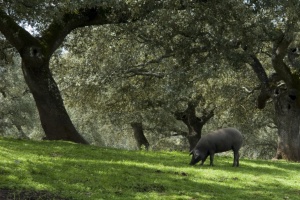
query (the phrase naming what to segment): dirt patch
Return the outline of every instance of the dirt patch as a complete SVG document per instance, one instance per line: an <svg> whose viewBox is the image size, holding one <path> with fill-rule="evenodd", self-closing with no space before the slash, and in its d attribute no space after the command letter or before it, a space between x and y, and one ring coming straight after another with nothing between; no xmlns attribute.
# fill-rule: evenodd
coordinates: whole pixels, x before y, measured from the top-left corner
<svg viewBox="0 0 300 200"><path fill-rule="evenodd" d="M47 191L39 191L21 190L4 189L0 189L0 199L3 200L51 200L70 200L72 199L63 198L57 195L55 195Z"/></svg>

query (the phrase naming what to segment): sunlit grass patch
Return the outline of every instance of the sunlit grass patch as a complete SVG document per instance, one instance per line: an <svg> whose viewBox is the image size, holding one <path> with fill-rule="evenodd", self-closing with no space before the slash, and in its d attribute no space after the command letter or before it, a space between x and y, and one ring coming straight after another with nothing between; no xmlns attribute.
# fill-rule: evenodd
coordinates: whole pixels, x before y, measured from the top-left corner
<svg viewBox="0 0 300 200"><path fill-rule="evenodd" d="M62 197L72 199L187 199L282 199L297 199L300 194L300 177L299 173L300 167L299 163L291 163L283 161L270 161L241 159L239 168L232 167L232 157L216 156L214 168L209 166L209 162L202 166L189 166L190 157L187 152L163 152L130 151L75 144L68 142L53 142L45 141L39 142L8 139L0 139L0 188L18 191L40 191L42 195L54 195L58 199Z"/></svg>

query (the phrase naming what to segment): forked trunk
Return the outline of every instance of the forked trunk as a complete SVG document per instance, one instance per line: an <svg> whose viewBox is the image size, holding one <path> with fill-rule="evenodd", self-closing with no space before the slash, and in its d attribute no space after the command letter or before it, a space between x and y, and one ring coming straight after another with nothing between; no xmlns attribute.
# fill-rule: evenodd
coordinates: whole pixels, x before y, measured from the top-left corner
<svg viewBox="0 0 300 200"><path fill-rule="evenodd" d="M285 159L293 161L300 161L300 106L298 100L298 93L294 90L288 90L278 95L279 96L275 100L276 120L278 128L278 146L277 153L276 157Z"/></svg>
<svg viewBox="0 0 300 200"><path fill-rule="evenodd" d="M175 116L177 120L181 120L187 127L189 132L186 136L188 140L189 144L189 151L193 150L199 140L200 140L203 126L208 122L208 120L214 116L214 107L212 110L208 111L203 110L203 116L199 117L196 116L196 107L198 106L199 102L202 98L201 94L196 101L194 101L188 102L188 106L185 111L182 112L178 111L174 113Z"/></svg>
<svg viewBox="0 0 300 200"><path fill-rule="evenodd" d="M56 83L53 78L49 68L49 60L41 62L41 59L36 62L35 63L35 59L27 60L23 58L22 61L22 68L25 80L34 98L37 107L41 122L43 128L46 135L46 139L51 140L61 140L74 141L72 142L87 144L87 141L78 133L70 119L69 115L68 115L64 106L62 98Z"/></svg>

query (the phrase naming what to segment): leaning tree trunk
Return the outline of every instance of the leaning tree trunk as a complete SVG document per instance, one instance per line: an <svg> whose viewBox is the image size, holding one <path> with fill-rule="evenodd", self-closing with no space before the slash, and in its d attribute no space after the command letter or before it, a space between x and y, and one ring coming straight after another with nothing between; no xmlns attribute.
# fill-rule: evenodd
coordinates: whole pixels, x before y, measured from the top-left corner
<svg viewBox="0 0 300 200"><path fill-rule="evenodd" d="M40 59L42 55L39 48L28 48L22 56L22 68L25 80L34 98L37 107L41 122L43 128L46 135L46 139L51 140L61 140L74 141L72 142L87 144L87 141L78 133L70 119L69 115L68 115L64 106L62 98L56 83L53 78L49 68L49 59Z"/></svg>
<svg viewBox="0 0 300 200"><path fill-rule="evenodd" d="M278 128L278 146L276 158L281 158L293 161L300 161L300 107L299 102L297 98L299 93L295 90L288 90L278 95L278 96L275 100L276 121Z"/></svg>
<svg viewBox="0 0 300 200"><path fill-rule="evenodd" d="M141 150L143 145L144 145L147 151L149 147L149 143L144 134L143 129L142 123L137 122L133 122L132 124L131 122L132 129L133 127L134 137L137 143L137 145L139 149L140 150Z"/></svg>
<svg viewBox="0 0 300 200"><path fill-rule="evenodd" d="M32 35L18 24L20 20L15 19L14 15L9 15L4 8L0 7L0 32L9 42L20 54L22 58L22 68L26 82L35 100L41 121L42 126L45 132L47 139L54 140L68 140L80 143L88 143L78 133L71 121L65 109L60 93L49 69L49 61L52 54L57 50L69 33L77 28L96 25L118 24L141 20L149 13L158 8L162 8L163 3L159 3L149 7L149 4L147 3L139 7L138 12L132 12L127 3L121 1L117 6L113 3L95 5L90 7L86 6L80 7L74 13L74 9L67 10L55 16L50 20L51 22L47 28L43 30L39 30L38 36ZM134 13L134 18L132 17Z"/></svg>

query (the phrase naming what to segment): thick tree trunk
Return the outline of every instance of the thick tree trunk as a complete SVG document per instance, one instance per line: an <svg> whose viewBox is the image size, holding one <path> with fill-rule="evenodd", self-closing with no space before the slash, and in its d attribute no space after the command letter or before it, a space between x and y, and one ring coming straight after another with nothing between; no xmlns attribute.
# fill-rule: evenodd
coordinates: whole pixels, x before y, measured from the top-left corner
<svg viewBox="0 0 300 200"><path fill-rule="evenodd" d="M276 115L276 121L278 128L278 146L277 153L276 157L285 159L293 161L300 161L300 107L298 97L299 92L293 89L291 90L287 90L281 93L274 99Z"/></svg>
<svg viewBox="0 0 300 200"><path fill-rule="evenodd" d="M34 98L37 107L41 122L43 128L46 135L46 139L51 140L61 140L74 141L72 142L87 144L87 142L77 131L71 121L70 118L65 109L61 95L59 91L56 83L53 78L49 68L49 59L41 59L42 55L39 48L34 49L34 47L28 50L22 56L22 68L25 80Z"/></svg>
<svg viewBox="0 0 300 200"><path fill-rule="evenodd" d="M177 112L176 111L175 116L177 120L180 120L187 126L188 130L188 134L186 136L187 139L189 143L189 149L190 151L194 148L201 137L202 128L204 124L202 124L202 121L198 118L196 116L194 113L195 112L190 112L191 110L189 109L196 109L194 108L187 107L189 108L184 111L185 112Z"/></svg>
<svg viewBox="0 0 300 200"><path fill-rule="evenodd" d="M137 143L137 145L139 149L140 150L141 150L143 145L144 145L147 151L149 147L149 143L144 134L143 129L142 123L137 122L133 122L132 124L131 122L131 125L133 129L135 139Z"/></svg>
<svg viewBox="0 0 300 200"><path fill-rule="evenodd" d="M275 107L276 122L278 129L278 144L276 156L277 159L285 159L293 161L300 161L300 99L299 76L297 73L293 73L284 60L291 42L292 44L293 37L288 34L293 34L293 31L288 31L281 36L274 43L272 54L272 65L276 72L269 77L267 75L262 65L255 55L251 56L253 62L249 62L262 84L260 96L258 98L258 108L263 109L268 99L272 97ZM281 84L283 80L284 84Z"/></svg>
<svg viewBox="0 0 300 200"><path fill-rule="evenodd" d="M201 99L201 95L196 101L192 101L188 103L188 106L186 110L182 112L175 112L174 114L177 120L181 120L187 127L189 132L186 136L188 140L190 147L190 152L195 147L199 140L200 140L203 126L208 122L208 120L214 116L214 109L211 110L207 112L204 112L204 115L200 118L196 116L196 108L198 104Z"/></svg>
<svg viewBox="0 0 300 200"><path fill-rule="evenodd" d="M15 17L13 9L10 16L4 9L0 8L0 31L9 42L20 54L22 58L22 67L26 83L32 93L36 103L40 117L47 139L56 140L68 140L80 143L88 143L78 133L71 121L66 111L59 91L49 69L49 61L51 56L71 31L77 28L94 25L117 24L130 22L139 20L155 9L160 8L164 5L162 2L158 3L149 2L151 3L146 3L139 7L138 12L132 12L127 3L119 3L115 7L115 3L89 7L86 6L79 8L74 13L72 9L68 12L57 14L61 17L54 16L47 29L39 30L39 36L35 37L28 32L15 21L18 17L18 13ZM19 19L18 21L27 21ZM182 8L181 4L178 8Z"/></svg>

